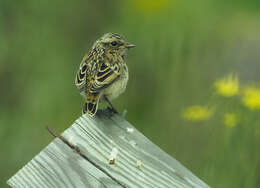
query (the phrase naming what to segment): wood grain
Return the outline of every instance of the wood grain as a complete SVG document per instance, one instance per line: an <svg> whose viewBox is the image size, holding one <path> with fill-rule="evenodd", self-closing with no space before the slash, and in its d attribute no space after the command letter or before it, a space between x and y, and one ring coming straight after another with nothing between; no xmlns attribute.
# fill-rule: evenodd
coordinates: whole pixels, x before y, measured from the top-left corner
<svg viewBox="0 0 260 188"><path fill-rule="evenodd" d="M94 118L84 115L75 121L76 122L61 135L72 144L78 147L82 153L101 167L126 187L159 188L210 188L208 186L172 157L163 151L149 140L124 119L118 115L112 115L108 112L101 111ZM6 182L12 187L44 187L48 188L52 187L79 187L102 188L123 187L114 181L101 170L97 168L74 151L59 139L55 138L52 142L35 157L12 177ZM114 164L109 164L109 158L114 147L118 150Z"/></svg>

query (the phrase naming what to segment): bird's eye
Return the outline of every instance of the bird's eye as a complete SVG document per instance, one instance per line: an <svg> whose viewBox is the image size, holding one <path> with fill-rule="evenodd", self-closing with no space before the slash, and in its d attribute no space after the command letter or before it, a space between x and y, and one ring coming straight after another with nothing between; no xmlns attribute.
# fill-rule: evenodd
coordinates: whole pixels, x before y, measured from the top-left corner
<svg viewBox="0 0 260 188"><path fill-rule="evenodd" d="M111 42L112 47L113 46L116 46L118 43L115 41Z"/></svg>

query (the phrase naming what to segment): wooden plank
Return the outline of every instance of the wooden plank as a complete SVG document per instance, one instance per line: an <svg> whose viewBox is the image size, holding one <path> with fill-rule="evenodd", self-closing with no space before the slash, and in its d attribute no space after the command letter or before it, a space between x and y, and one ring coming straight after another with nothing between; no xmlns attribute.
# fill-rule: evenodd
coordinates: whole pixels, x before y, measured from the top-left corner
<svg viewBox="0 0 260 188"><path fill-rule="evenodd" d="M199 187L204 188L210 188L208 186L177 161L159 148L149 140L124 119L118 115L111 116L111 113L102 111L98 113L96 117L92 118L86 115L84 115L75 121L76 122L61 135L78 148L92 161L93 161L126 187L159 188L195 188ZM76 187L105 188L123 187L114 181L105 173L80 156L60 140L57 138L12 177L6 182L12 187L44 187L48 188L53 187ZM114 164L109 164L109 159L112 150L118 151Z"/></svg>

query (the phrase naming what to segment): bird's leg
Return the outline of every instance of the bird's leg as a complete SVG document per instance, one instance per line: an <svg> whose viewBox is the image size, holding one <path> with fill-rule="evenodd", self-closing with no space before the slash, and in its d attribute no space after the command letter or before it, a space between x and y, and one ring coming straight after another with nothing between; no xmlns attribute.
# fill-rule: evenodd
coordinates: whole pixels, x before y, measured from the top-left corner
<svg viewBox="0 0 260 188"><path fill-rule="evenodd" d="M110 106L110 110L114 111L113 112L118 114L118 112L114 107L107 97L105 95L103 96L105 100L109 105Z"/></svg>
<svg viewBox="0 0 260 188"><path fill-rule="evenodd" d="M82 115L85 114L86 114L86 113L87 109L86 111L87 107L87 105L86 107L87 103L84 103L82 110Z"/></svg>

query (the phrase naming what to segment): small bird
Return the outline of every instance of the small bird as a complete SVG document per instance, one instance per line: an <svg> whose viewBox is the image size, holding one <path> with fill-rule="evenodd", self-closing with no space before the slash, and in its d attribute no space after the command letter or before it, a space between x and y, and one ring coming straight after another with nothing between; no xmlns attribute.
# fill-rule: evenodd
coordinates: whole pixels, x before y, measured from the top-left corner
<svg viewBox="0 0 260 188"><path fill-rule="evenodd" d="M113 111L117 113L116 109L115 109L110 101L111 101L117 97L125 91L128 80L129 75L127 66L125 60L129 49L135 47L135 45L131 44L121 35L114 33L106 33L99 39L93 44L92 48L88 54L84 56L77 72L75 80L75 86L79 89L80 93L85 99L85 103L82 111L84 115L86 113L93 117L97 112L99 101L106 101L110 106Z"/></svg>

